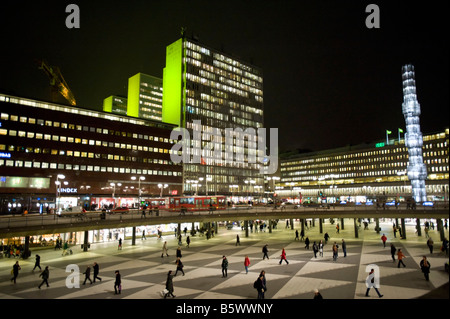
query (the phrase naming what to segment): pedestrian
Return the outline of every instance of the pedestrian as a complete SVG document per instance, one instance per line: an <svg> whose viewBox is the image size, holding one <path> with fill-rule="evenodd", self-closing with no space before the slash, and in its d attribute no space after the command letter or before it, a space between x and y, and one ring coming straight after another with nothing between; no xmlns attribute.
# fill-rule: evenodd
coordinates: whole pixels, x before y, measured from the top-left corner
<svg viewBox="0 0 450 319"><path fill-rule="evenodd" d="M142 230L142 235L141 240L146 240L145 231L145 229Z"/></svg>
<svg viewBox="0 0 450 319"><path fill-rule="evenodd" d="M287 263L285 264L289 264L288 259L287 261L286 255L285 248L282 249L281 258L279 263L281 266L281 264L283 260Z"/></svg>
<svg viewBox="0 0 450 319"><path fill-rule="evenodd" d="M324 247L323 242L321 239L318 246L319 250L319 254L322 258L323 256L323 245Z"/></svg>
<svg viewBox="0 0 450 319"><path fill-rule="evenodd" d="M395 254L397 249L396 248L394 245L394 244L391 243L390 246L391 250L391 254L393 261L394 263L395 261Z"/></svg>
<svg viewBox="0 0 450 319"><path fill-rule="evenodd" d="M403 262L403 258L404 260L405 256L402 251L401 249L398 249L397 257L398 259L398 268L400 268L400 264L402 264L405 268L406 266Z"/></svg>
<svg viewBox="0 0 450 319"><path fill-rule="evenodd" d="M40 277L42 277L43 281L41 283L38 287L40 290L41 288L41 287L45 282L48 288L49 286L48 280L49 276L49 270L47 265L44 270L44 272L43 270L39 276Z"/></svg>
<svg viewBox="0 0 450 319"><path fill-rule="evenodd" d="M269 259L268 252L268 244L267 244L262 248L263 256L263 261L267 256L267 259Z"/></svg>
<svg viewBox="0 0 450 319"><path fill-rule="evenodd" d="M189 249L190 241L190 236L187 236L186 241L187 246Z"/></svg>
<svg viewBox="0 0 450 319"><path fill-rule="evenodd" d="M427 245L430 251L430 254L434 253L433 252L433 247L434 243L432 239L433 238L429 238L427 241Z"/></svg>
<svg viewBox="0 0 450 319"><path fill-rule="evenodd" d="M336 261L338 257L338 246L336 242L335 242L332 247L333 257L333 261Z"/></svg>
<svg viewBox="0 0 450 319"><path fill-rule="evenodd" d="M397 228L394 224L393 229L394 238L396 238Z"/></svg>
<svg viewBox="0 0 450 319"><path fill-rule="evenodd" d="M423 256L423 258L420 262L420 267L422 271L424 274L426 281L429 281L430 265L430 264L427 260L426 256Z"/></svg>
<svg viewBox="0 0 450 319"><path fill-rule="evenodd" d="M303 229L302 229L300 233L300 240L303 241L305 233Z"/></svg>
<svg viewBox="0 0 450 319"><path fill-rule="evenodd" d="M449 250L449 242L447 238L445 237L442 242L441 251L443 252L445 251L446 256L448 256Z"/></svg>
<svg viewBox="0 0 450 319"><path fill-rule="evenodd" d="M342 239L342 250L344 254L344 256L345 258L347 254L346 251L346 241L345 243L344 239Z"/></svg>
<svg viewBox="0 0 450 319"><path fill-rule="evenodd" d="M340 227L338 222L337 224L336 227L336 233L340 234L339 233Z"/></svg>
<svg viewBox="0 0 450 319"><path fill-rule="evenodd" d="M375 274L374 269L371 269L369 275L366 280L366 284L367 288L365 296L368 297L369 297L369 292L371 288L374 288L377 293L379 297L380 298L384 296L379 292L378 288L380 287L377 287L378 285L377 281L375 279ZM368 283L369 281L370 283L370 284Z"/></svg>
<svg viewBox="0 0 450 319"><path fill-rule="evenodd" d="M40 256L38 255L36 255L35 260L35 264L33 270L34 271L37 266L40 270L42 270L40 264Z"/></svg>
<svg viewBox="0 0 450 319"><path fill-rule="evenodd" d="M63 254L63 256L67 254L68 252L68 241L65 241L63 248L62 256Z"/></svg>
<svg viewBox="0 0 450 319"><path fill-rule="evenodd" d="M167 245L167 241L165 241L163 245L161 257L162 259L164 256L164 254L168 255L166 256L169 257L168 252Z"/></svg>
<svg viewBox="0 0 450 319"><path fill-rule="evenodd" d="M315 289L314 291L314 295L313 299L315 299L319 300L323 299L323 298L318 289Z"/></svg>
<svg viewBox="0 0 450 319"><path fill-rule="evenodd" d="M383 244L384 249L386 246L387 237L386 237L384 233L381 237L382 242Z"/></svg>
<svg viewBox="0 0 450 319"><path fill-rule="evenodd" d="M85 279L83 283L84 286L86 282L88 279L92 285L92 279L91 281L90 275L91 269L89 265L88 265L84 273L82 274L85 274Z"/></svg>
<svg viewBox="0 0 450 319"><path fill-rule="evenodd" d="M122 250L122 238L119 238L118 250Z"/></svg>
<svg viewBox="0 0 450 319"><path fill-rule="evenodd" d="M182 237L181 232L178 236L178 245L181 246L182 244Z"/></svg>
<svg viewBox="0 0 450 319"><path fill-rule="evenodd" d="M115 273L115 281L114 286L115 294L121 294L122 287L121 284L121 276L119 270L116 270Z"/></svg>
<svg viewBox="0 0 450 319"><path fill-rule="evenodd" d="M222 261L221 268L222 266L222 278L227 277L228 260L227 259L224 254Z"/></svg>
<svg viewBox="0 0 450 319"><path fill-rule="evenodd" d="M239 245L240 247L240 238L238 234L236 236L236 246Z"/></svg>
<svg viewBox="0 0 450 319"><path fill-rule="evenodd" d="M299 233L297 229L295 232L295 239L293 240L299 240Z"/></svg>
<svg viewBox="0 0 450 319"><path fill-rule="evenodd" d="M325 245L327 243L330 237L327 232L326 232L324 236L325 241Z"/></svg>
<svg viewBox="0 0 450 319"><path fill-rule="evenodd" d="M97 278L99 280L102 281L102 278L98 277L99 271L99 265L95 262L94 261L93 269L94 273L93 278L93 280L94 284Z"/></svg>
<svg viewBox="0 0 450 319"><path fill-rule="evenodd" d="M21 268L19 264L19 261L15 261L17 262L13 265L12 271L11 269L11 273L13 276L11 279L12 282L13 280L15 285L16 283L16 278L18 277L19 271L20 269L21 271Z"/></svg>
<svg viewBox="0 0 450 319"><path fill-rule="evenodd" d="M181 261L180 257L177 257L176 264L177 266L176 271L174 276L176 276L179 270L180 271L181 271L184 277L185 274L183 268L184 266L182 262Z"/></svg>
<svg viewBox="0 0 450 319"><path fill-rule="evenodd" d="M426 239L427 238L431 237L429 235L429 228L427 227L426 226L424 230L425 230Z"/></svg>
<svg viewBox="0 0 450 319"><path fill-rule="evenodd" d="M176 257L178 258L182 258L181 247L182 246L178 246L177 250L176 251Z"/></svg>
<svg viewBox="0 0 450 319"><path fill-rule="evenodd" d="M314 241L312 248L313 249L314 257L315 258L317 258L317 253L319 249L317 243Z"/></svg>
<svg viewBox="0 0 450 319"><path fill-rule="evenodd" d="M308 249L309 251L309 247L310 241L308 237L306 237L305 242L305 249Z"/></svg>
<svg viewBox="0 0 450 319"><path fill-rule="evenodd" d="M256 288L258 295L257 299L264 299L264 295L266 290L265 287L265 277L263 274L264 271L262 271L258 277L254 284L254 288Z"/></svg>
<svg viewBox="0 0 450 319"><path fill-rule="evenodd" d="M165 288L167 292L165 293L164 298L165 300L169 295L172 296L174 299L175 297L175 295L173 295L174 290L173 283L173 279L172 270L169 270L166 281L166 285Z"/></svg>
<svg viewBox="0 0 450 319"><path fill-rule="evenodd" d="M248 273L248 268L250 264L250 261L248 256L246 254L244 261L244 265L246 272L247 275Z"/></svg>

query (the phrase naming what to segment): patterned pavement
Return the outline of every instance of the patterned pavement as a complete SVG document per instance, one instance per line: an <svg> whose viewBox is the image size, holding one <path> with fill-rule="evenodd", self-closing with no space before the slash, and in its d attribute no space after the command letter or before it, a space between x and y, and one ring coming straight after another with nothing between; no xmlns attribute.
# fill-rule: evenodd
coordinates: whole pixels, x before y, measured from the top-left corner
<svg viewBox="0 0 450 319"><path fill-rule="evenodd" d="M359 239L354 238L353 221L345 220L345 229L336 234L335 226L325 222L323 233L328 232L331 238L324 249L324 256L314 258L312 249L307 250L303 241L296 241L294 231L286 228L283 220L273 232L253 232L246 238L244 232L238 228L228 230L221 228L216 236L208 240L204 237L191 236L191 245L187 249L183 235L182 260L184 264L185 277L180 273L173 279L175 300L211 299L215 300L256 299L257 293L252 285L261 270L265 270L268 290L265 299L312 299L314 289L319 289L324 299L380 299L372 288L369 298L364 296L366 289L367 265L376 264L380 271L380 291L385 299L417 299L443 285L448 284L449 276L444 270L444 264L449 258L439 251L440 243L438 231L432 229L430 233L435 243L435 252L431 255L426 245L426 236L419 237L415 234L413 225L407 226L407 240L402 240L393 237L391 222L381 223L382 230L379 235L373 230L374 224L370 224L369 230L360 230ZM89 252L82 252L79 246L73 247L74 255L61 256L61 251L50 249L32 251L31 259L18 261L22 268L15 284L10 281L10 271L16 260L0 258L0 299L162 299L160 293L164 288L168 270L175 270L175 251L178 246L177 241L173 234L167 234L161 241L155 238L137 239L135 246L131 246L131 240L124 240L123 250L117 250L117 242L92 244ZM66 288L66 279L69 274L65 267L70 264L78 265L81 272L95 262L100 265L101 282L83 285L84 275L80 274L80 288ZM37 288L41 281L38 270L33 271L35 252L41 256L41 267L50 266L49 287ZM397 268L397 262L392 262L389 246L391 242L406 253L405 268ZM430 281L426 281L418 266L423 254L427 256L431 266ZM344 257L340 246L338 260L333 261L331 247L335 241L340 245L343 237L347 243L347 257ZM120 270L122 277L123 294L114 295L114 270ZM323 238L317 224L305 233L312 243ZM228 277L222 278L221 267L222 255L226 255L229 262ZM162 244L167 239L170 257L161 258ZM289 264L279 264L282 247L286 250ZM262 248L267 242L270 259L262 260ZM243 265L245 256L249 257L251 263L247 275ZM383 232L389 238L385 249L382 244L380 238ZM236 234L239 234L241 245L236 246ZM449 299L448 291L442 298ZM295 229L300 228L296 222Z"/></svg>

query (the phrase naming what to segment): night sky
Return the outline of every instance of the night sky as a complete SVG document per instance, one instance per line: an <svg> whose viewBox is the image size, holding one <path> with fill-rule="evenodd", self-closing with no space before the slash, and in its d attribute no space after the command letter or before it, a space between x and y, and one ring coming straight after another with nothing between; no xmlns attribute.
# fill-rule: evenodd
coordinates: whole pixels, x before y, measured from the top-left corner
<svg viewBox="0 0 450 319"><path fill-rule="evenodd" d="M281 149L321 150L355 144L385 140L385 129L393 131L391 138L397 138L397 128L406 128L402 110L402 90L401 67L409 62L415 66L418 99L422 109L421 124L423 134L439 132L449 127L449 82L448 11L444 1L265 1L214 1L182 0L144 1L73 1L2 1L0 5L0 92L43 100L50 100L49 81L45 73L37 68L34 59L43 59L60 68L80 107L101 110L103 99L111 95L127 95L128 78L140 71L161 78L165 60L165 47L180 38L180 27L186 27L188 36L196 35L203 44L240 58L262 68L264 75L265 128L279 128L279 142ZM81 21L80 29L66 29L66 6L71 3L79 5ZM380 7L380 29L366 28L366 8L372 2Z"/></svg>

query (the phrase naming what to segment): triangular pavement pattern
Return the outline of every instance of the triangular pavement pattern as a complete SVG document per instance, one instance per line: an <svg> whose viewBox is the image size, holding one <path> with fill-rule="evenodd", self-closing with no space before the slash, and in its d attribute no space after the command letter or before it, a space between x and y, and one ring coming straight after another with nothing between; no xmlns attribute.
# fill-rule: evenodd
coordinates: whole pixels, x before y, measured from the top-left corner
<svg viewBox="0 0 450 319"><path fill-rule="evenodd" d="M353 282L333 280L325 280L318 278L298 277L294 277L285 284L273 297L275 299L281 299L300 294L307 293L313 293L314 289L324 290L324 289L346 285L350 284Z"/></svg>

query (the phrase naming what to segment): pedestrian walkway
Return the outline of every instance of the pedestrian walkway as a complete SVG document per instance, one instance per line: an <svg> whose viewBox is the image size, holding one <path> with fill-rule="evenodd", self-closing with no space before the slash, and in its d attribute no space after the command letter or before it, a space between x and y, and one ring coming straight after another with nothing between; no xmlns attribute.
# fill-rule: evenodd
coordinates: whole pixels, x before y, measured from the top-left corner
<svg viewBox="0 0 450 319"><path fill-rule="evenodd" d="M410 299L425 296L449 281L449 276L444 270L444 263L449 260L440 250L441 242L437 230L429 232L435 243L435 252L431 255L428 249L425 236L416 236L414 225L407 226L407 240L393 238L392 221L380 222L381 231L378 235L374 230L375 223L370 224L368 230L359 230L359 238L354 238L353 221L346 220L345 227L337 234L334 225L326 222L320 235L318 225L304 231L310 242L310 250L305 249L304 241L295 240L295 230L285 228L285 221L280 221L272 233L266 232L249 233L249 237L238 227L228 230L221 228L216 236L208 240L203 236L191 236L191 244L187 249L183 235L182 258L185 276L179 273L173 280L176 299L256 299L257 293L252 285L261 271L265 269L267 284L266 299L312 299L317 288L325 299L379 299L374 290L370 292L370 297L365 297L366 288L365 281L368 274L367 265L376 264L380 271L380 291L384 299ZM179 241L172 233L159 240L153 237L146 240L136 240L136 245L131 246L131 240L124 240L122 251L117 249L117 242L93 244L88 252L83 252L80 247L73 247L74 255L61 256L62 250L47 249L37 252L41 257L41 267L50 266L49 288L44 285L38 290L40 270L33 271L35 251L28 260L19 260L21 269L15 285L10 280L10 271L16 260L4 258L0 259L0 299L160 299L168 271L176 269L176 250ZM89 264L92 268L94 261L100 265L101 282L83 285L84 275L80 274L80 288L66 288L66 279L69 274L66 270L67 265L74 264L83 272ZM324 257L313 258L312 244L322 239L326 231L331 237L324 248ZM390 253L390 242L406 254L405 267L397 268L397 262L393 262ZM426 281L418 266L423 255L427 256L431 266L430 281ZM114 295L115 270L120 270L122 277L122 294ZM229 259L228 277L222 279L221 264L223 254ZM339 246L337 261L333 261L332 245L335 241ZM167 240L169 257L161 257L163 242ZM279 264L281 251L285 247L288 263ZM268 244L270 258L263 260L262 246ZM247 275L244 265L245 256L249 257L251 263ZM347 256L343 258L342 245L343 237L347 244ZM383 233L388 237L385 249L380 238ZM240 235L240 245L236 245L236 234ZM448 294L440 297L449 299ZM296 222L295 229L300 229Z"/></svg>

